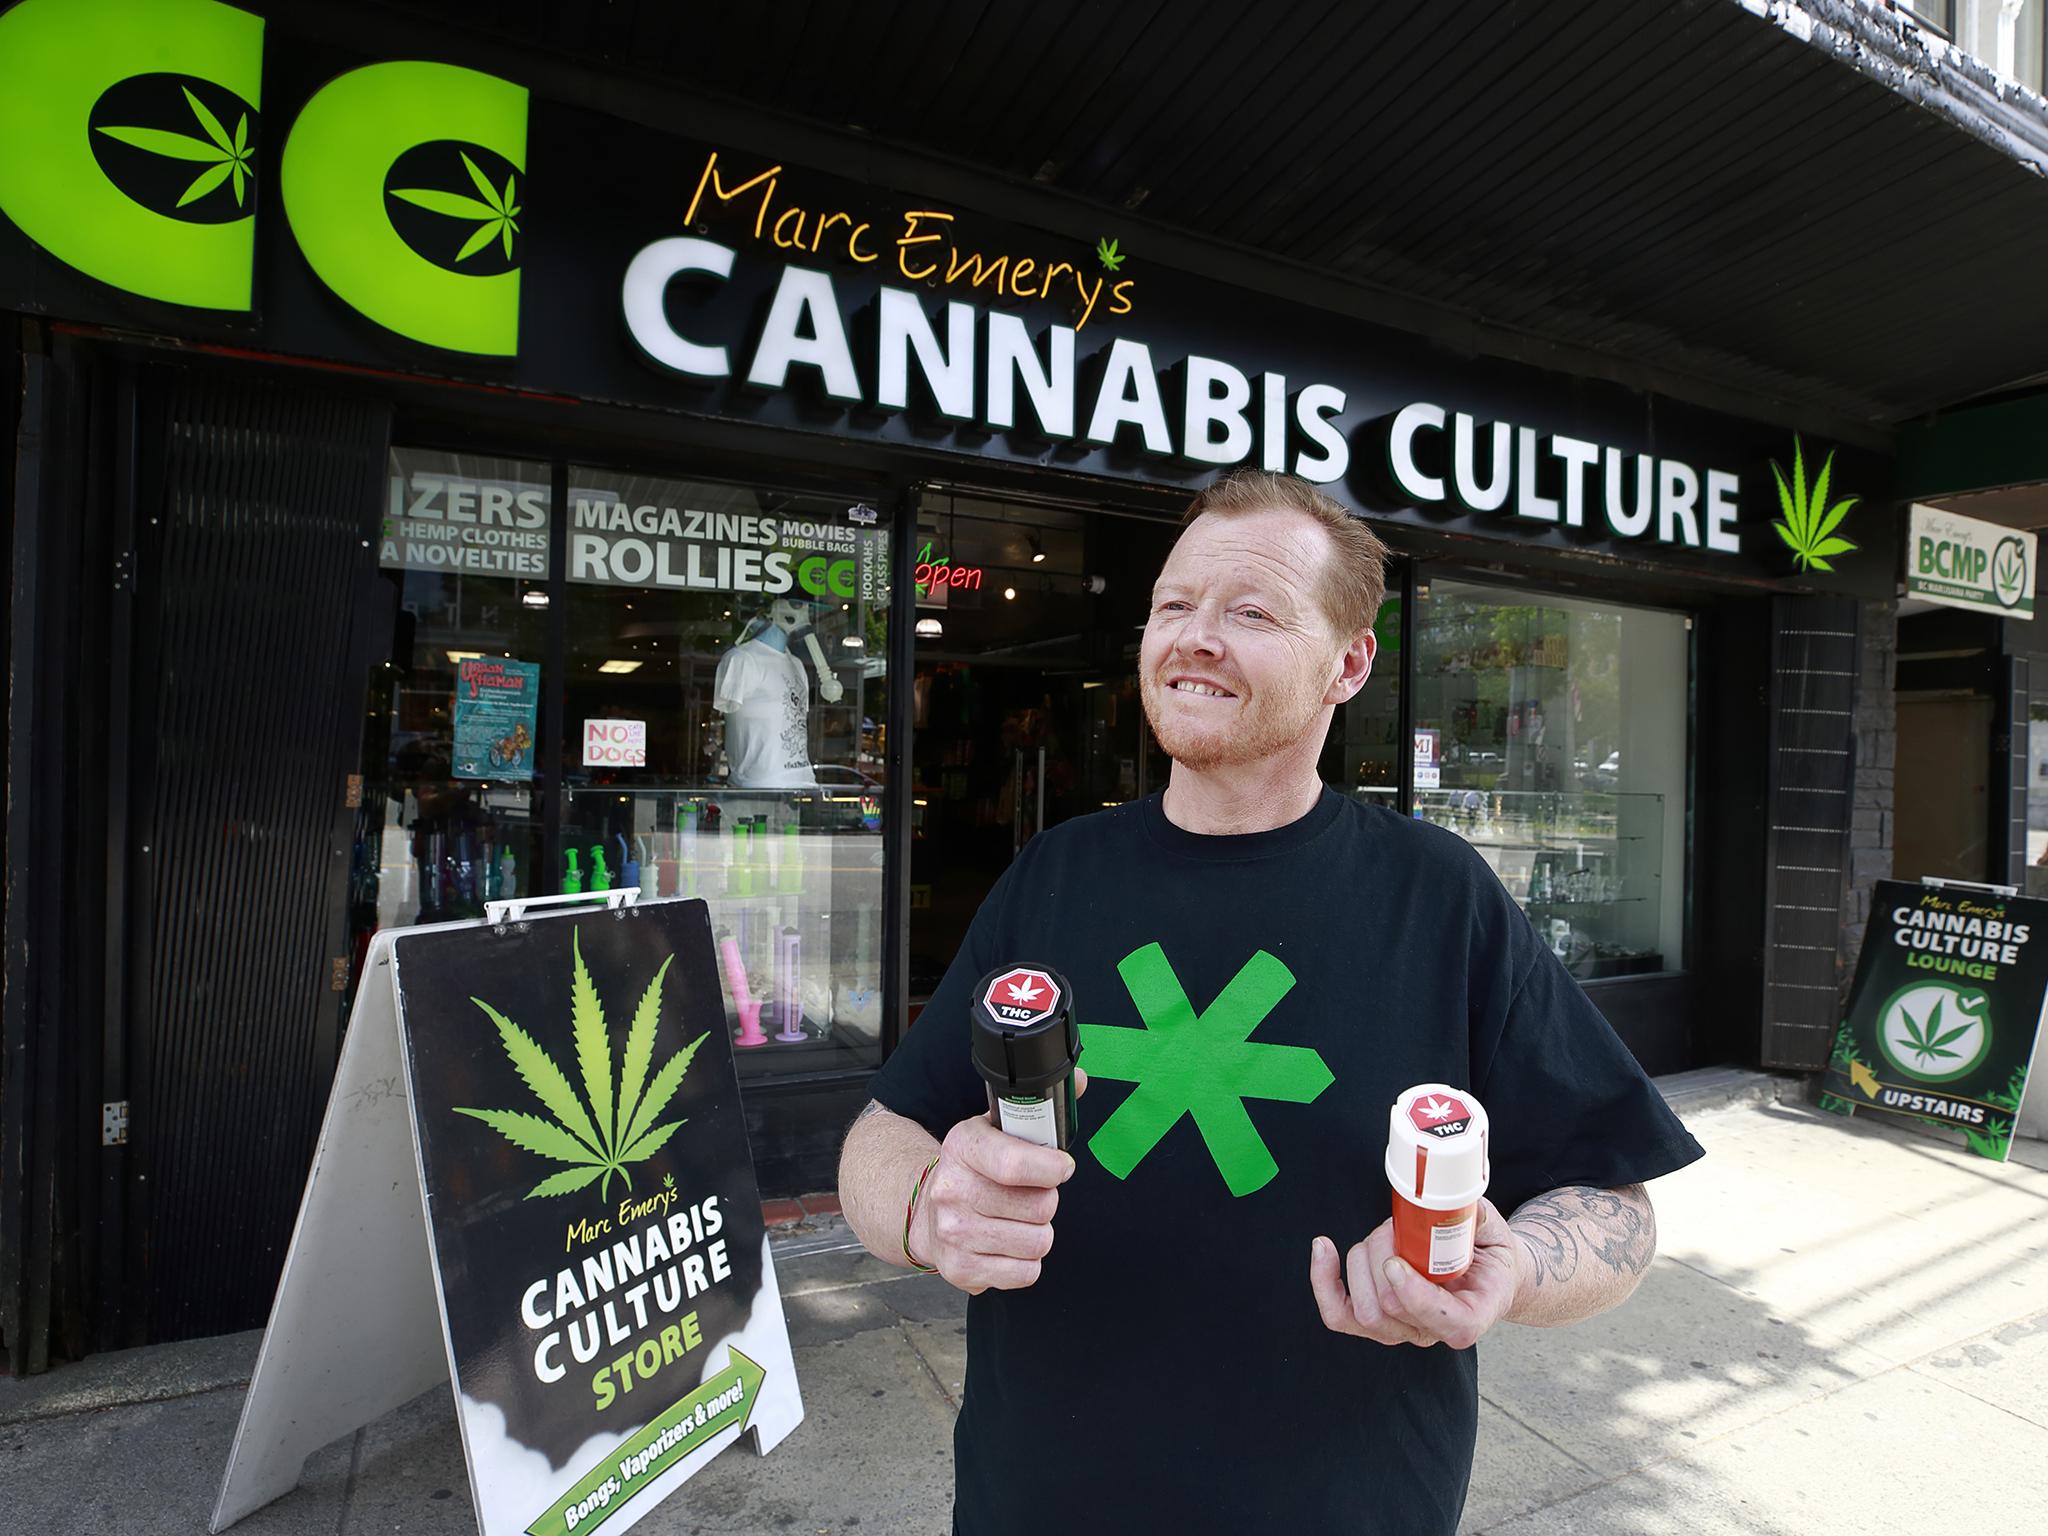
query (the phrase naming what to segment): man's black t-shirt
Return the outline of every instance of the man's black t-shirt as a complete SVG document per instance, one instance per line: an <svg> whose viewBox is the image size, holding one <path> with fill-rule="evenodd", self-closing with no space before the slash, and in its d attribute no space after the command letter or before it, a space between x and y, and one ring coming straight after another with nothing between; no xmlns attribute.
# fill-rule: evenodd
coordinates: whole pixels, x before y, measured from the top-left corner
<svg viewBox="0 0 2048 1536"><path fill-rule="evenodd" d="M1552 1187L1647 1181L1700 1157L1701 1150L1478 855L1454 834L1325 792L1308 816L1269 833L1195 836L1167 821L1158 797L1064 824L1033 839L987 899L937 993L875 1082L874 1098L939 1136L987 1103L969 1057L969 997L976 980L1002 963L1046 963L1070 980L1090 1081L1050 1252L1034 1287L970 1300L966 1394L956 1430L956 1528L966 1536L1290 1530L1452 1536L1465 1498L1477 1426L1477 1351L1385 1345L1325 1330L1307 1281L1311 1239L1322 1233L1347 1250L1391 1212L1383 1159L1390 1103L1408 1086L1434 1080L1474 1091L1490 1116L1491 1198L1504 1213Z"/></svg>

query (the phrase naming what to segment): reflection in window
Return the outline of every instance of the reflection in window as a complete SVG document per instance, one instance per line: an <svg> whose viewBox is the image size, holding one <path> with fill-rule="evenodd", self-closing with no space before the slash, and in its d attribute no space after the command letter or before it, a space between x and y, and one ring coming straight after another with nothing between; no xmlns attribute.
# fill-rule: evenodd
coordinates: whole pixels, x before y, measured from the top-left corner
<svg viewBox="0 0 2048 1536"><path fill-rule="evenodd" d="M1389 594L1383 601L1374 625L1377 647L1370 678L1357 695L1337 711L1319 763L1319 771L1325 782L1361 801L1393 809L1398 807L1399 781L1402 596L1401 567L1390 564L1387 580Z"/></svg>
<svg viewBox="0 0 2048 1536"><path fill-rule="evenodd" d="M378 927L482 917L485 901L533 893L540 845L538 711L547 619L549 472L545 464L396 448L391 452L379 559L394 621L391 655L371 669L364 726L363 790L356 816L351 881L351 924L358 951Z"/></svg>
<svg viewBox="0 0 2048 1536"><path fill-rule="evenodd" d="M847 503L750 487L665 480L572 467L568 498L564 791L563 890L638 885L646 898L682 896L708 899L742 1074L847 1068L877 1061L881 1019L882 814L888 594L888 527L849 520Z"/></svg>
<svg viewBox="0 0 2048 1536"><path fill-rule="evenodd" d="M2027 728L2026 839L2024 894L2030 897L2048 896L2048 657L2036 656L2029 669L2030 687Z"/></svg>
<svg viewBox="0 0 2048 1536"><path fill-rule="evenodd" d="M1554 952L1582 979L1675 969L1681 965L1689 636L1682 616L1439 580L1429 585L1417 611L1413 750L1417 814L1461 833L1481 851Z"/></svg>

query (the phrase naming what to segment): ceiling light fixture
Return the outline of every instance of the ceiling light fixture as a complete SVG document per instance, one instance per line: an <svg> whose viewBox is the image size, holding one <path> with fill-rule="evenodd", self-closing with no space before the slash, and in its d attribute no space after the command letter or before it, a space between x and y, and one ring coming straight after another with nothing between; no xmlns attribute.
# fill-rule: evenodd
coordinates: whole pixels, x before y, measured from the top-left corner
<svg viewBox="0 0 2048 1536"><path fill-rule="evenodd" d="M1028 537L1028 543L1031 550L1031 559L1034 564L1042 563L1046 557L1042 545L1040 537L1037 533L1030 533Z"/></svg>
<svg viewBox="0 0 2048 1536"><path fill-rule="evenodd" d="M1006 600L1014 601L1017 595L1017 589L1013 586L1007 586L1004 590L1004 596Z"/></svg>
<svg viewBox="0 0 2048 1536"><path fill-rule="evenodd" d="M942 622L935 618L923 618L916 621L915 633L918 638L942 638L944 632Z"/></svg>
<svg viewBox="0 0 2048 1536"><path fill-rule="evenodd" d="M603 662L597 670L602 674L625 675L638 670L644 663L640 660L613 659Z"/></svg>
<svg viewBox="0 0 2048 1536"><path fill-rule="evenodd" d="M531 608L544 609L549 606L549 595L545 590L531 589L523 593L521 600L524 606Z"/></svg>

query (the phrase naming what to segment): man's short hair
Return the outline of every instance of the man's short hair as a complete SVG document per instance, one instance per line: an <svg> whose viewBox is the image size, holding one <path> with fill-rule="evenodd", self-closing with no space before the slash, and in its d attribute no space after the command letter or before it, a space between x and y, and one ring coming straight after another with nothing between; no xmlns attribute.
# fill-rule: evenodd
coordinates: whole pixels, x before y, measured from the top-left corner
<svg viewBox="0 0 2048 1536"><path fill-rule="evenodd" d="M1367 524L1310 482L1298 477L1251 469L1237 469L1197 493L1181 519L1183 528L1205 513L1227 515L1271 509L1298 510L1324 526L1334 550L1317 583L1318 598L1337 633L1348 638L1373 625L1385 594L1387 549Z"/></svg>

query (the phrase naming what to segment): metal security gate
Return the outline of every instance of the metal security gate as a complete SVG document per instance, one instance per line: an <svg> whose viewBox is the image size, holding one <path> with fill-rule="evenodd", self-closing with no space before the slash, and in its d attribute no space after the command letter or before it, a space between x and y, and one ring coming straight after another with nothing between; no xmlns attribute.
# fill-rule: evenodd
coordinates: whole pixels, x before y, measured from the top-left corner
<svg viewBox="0 0 2048 1536"><path fill-rule="evenodd" d="M358 764L366 670L378 633L370 607L389 411L370 400L264 377L155 366L143 374L131 675L127 860L109 897L124 908L135 1175L130 1185L148 1336L161 1341L259 1324L273 1293L336 1053L346 973L346 895L351 832L350 779Z"/></svg>
<svg viewBox="0 0 2048 1536"><path fill-rule="evenodd" d="M254 1326L270 1300L338 1045L352 814L347 802L358 755L367 671L389 643L391 612L378 609L375 542L390 414L384 401L302 373L179 362L27 324L20 334L11 474L5 1007L0 1022L0 1327L8 1369L21 1374L85 1352Z"/></svg>

